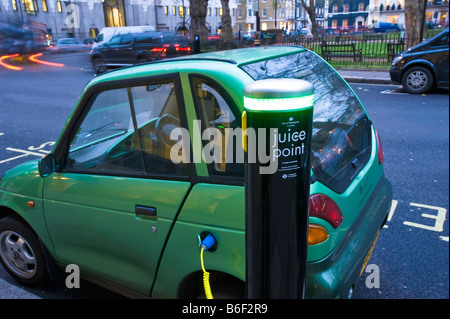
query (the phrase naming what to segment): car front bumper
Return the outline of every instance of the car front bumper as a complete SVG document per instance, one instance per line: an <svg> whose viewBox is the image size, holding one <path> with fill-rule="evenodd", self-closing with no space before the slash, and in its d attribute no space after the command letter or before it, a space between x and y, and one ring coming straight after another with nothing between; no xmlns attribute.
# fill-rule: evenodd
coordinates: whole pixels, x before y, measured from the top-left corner
<svg viewBox="0 0 450 319"><path fill-rule="evenodd" d="M391 206L392 198L392 187L389 181L383 176L355 222L336 248L324 259L314 262L308 263L306 286L306 298L313 299L348 298L358 281L367 262L379 233L380 228L384 225Z"/></svg>
<svg viewBox="0 0 450 319"><path fill-rule="evenodd" d="M392 81L397 83L401 83L402 69L397 64L393 64L395 65L392 65L389 71L390 77Z"/></svg>

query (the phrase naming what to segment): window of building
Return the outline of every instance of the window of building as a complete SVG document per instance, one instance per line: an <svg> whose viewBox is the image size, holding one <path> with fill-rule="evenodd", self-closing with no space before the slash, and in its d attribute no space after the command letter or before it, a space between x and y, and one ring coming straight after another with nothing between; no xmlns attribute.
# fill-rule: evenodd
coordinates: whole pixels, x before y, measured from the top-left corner
<svg viewBox="0 0 450 319"><path fill-rule="evenodd" d="M45 12L49 12L48 11L47 1L46 0L42 0L43 11Z"/></svg>
<svg viewBox="0 0 450 319"><path fill-rule="evenodd" d="M389 23L398 24L399 19L399 15L388 15L387 18L387 22Z"/></svg>
<svg viewBox="0 0 450 319"><path fill-rule="evenodd" d="M57 9L60 14L62 11L62 6L61 1L57 1Z"/></svg>
<svg viewBox="0 0 450 319"><path fill-rule="evenodd" d="M168 7L169 6L164 6L164 11L165 15L168 15L169 10Z"/></svg>
<svg viewBox="0 0 450 319"><path fill-rule="evenodd" d="M364 9L364 3L359 3L359 7L358 10L360 11L364 11L365 7Z"/></svg>

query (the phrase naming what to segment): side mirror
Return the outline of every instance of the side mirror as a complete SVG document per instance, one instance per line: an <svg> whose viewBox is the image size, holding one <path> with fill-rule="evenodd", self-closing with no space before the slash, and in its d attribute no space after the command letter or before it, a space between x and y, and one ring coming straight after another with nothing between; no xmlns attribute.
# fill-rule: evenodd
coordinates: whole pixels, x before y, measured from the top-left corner
<svg viewBox="0 0 450 319"><path fill-rule="evenodd" d="M39 161L38 166L40 176L44 178L52 174L56 169L56 160L53 154L49 154L43 158Z"/></svg>

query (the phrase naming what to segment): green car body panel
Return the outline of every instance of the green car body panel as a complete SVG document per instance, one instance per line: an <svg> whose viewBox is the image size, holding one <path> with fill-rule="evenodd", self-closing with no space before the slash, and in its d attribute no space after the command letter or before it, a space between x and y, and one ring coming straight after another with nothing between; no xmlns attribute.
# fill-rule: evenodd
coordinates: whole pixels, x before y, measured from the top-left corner
<svg viewBox="0 0 450 319"><path fill-rule="evenodd" d="M53 259L61 265L76 263L83 272L140 294L156 298L175 298L184 296L181 287L188 277L201 273L198 236L207 231L213 233L218 242L217 250L205 254L205 263L209 272L229 275L245 283L245 200L243 182L232 185L219 183L210 176L207 165L203 159L194 165L196 179L187 181L68 173L57 171L44 178L39 175L38 160L27 162L7 172L0 181L0 218L11 212L18 214L36 233ZM318 181L311 184L311 194L325 194L335 201L345 216L341 225L336 229L323 219L310 216L310 223L320 225L328 231L330 237L322 243L308 247L308 271L306 297L311 298L346 298L353 284L357 281L371 245L376 237L389 209L392 198L391 185L384 176L383 166L378 164L376 132L372 129L371 153L368 161L344 192L338 194ZM81 107L87 102L87 95L93 94L102 83L126 81L138 78L156 77L170 73L179 78L189 132L197 130L194 124L198 117L189 83L191 74L211 77L226 89L230 97L242 113L244 85L254 80L240 67L252 62L306 51L299 47L271 48L219 52L118 70L93 79L84 89L52 152L59 153L69 135L66 131L79 116ZM157 217L136 216L135 209L137 205L157 208ZM35 201L34 209L27 206L28 201Z"/></svg>

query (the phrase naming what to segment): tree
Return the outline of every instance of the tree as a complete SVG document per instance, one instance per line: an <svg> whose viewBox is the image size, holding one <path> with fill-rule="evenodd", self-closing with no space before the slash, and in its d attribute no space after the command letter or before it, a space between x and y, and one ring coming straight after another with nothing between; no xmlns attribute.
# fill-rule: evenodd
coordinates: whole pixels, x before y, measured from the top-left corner
<svg viewBox="0 0 450 319"><path fill-rule="evenodd" d="M222 24L222 40L226 43L232 43L233 41L233 35L231 23L231 19L229 5L229 0L221 0L222 10L222 18L221 16Z"/></svg>
<svg viewBox="0 0 450 319"><path fill-rule="evenodd" d="M308 14L312 25L311 30L311 32L314 37L318 37L317 23L316 20L316 11L315 4L316 0L308 0L309 4L309 6L306 4L307 0L300 0L302 6ZM322 1L321 1L322 3L324 2Z"/></svg>
<svg viewBox="0 0 450 319"><path fill-rule="evenodd" d="M190 32L192 41L196 35L200 36L200 43L206 43L208 39L208 29L206 25L206 16L207 12L208 0L190 0L190 6L191 10L190 11L191 15Z"/></svg>
<svg viewBox="0 0 450 319"><path fill-rule="evenodd" d="M416 44L421 43L422 39L425 16L426 6L427 0L405 0L404 9L405 7L405 23L406 43L406 47L408 48Z"/></svg>

